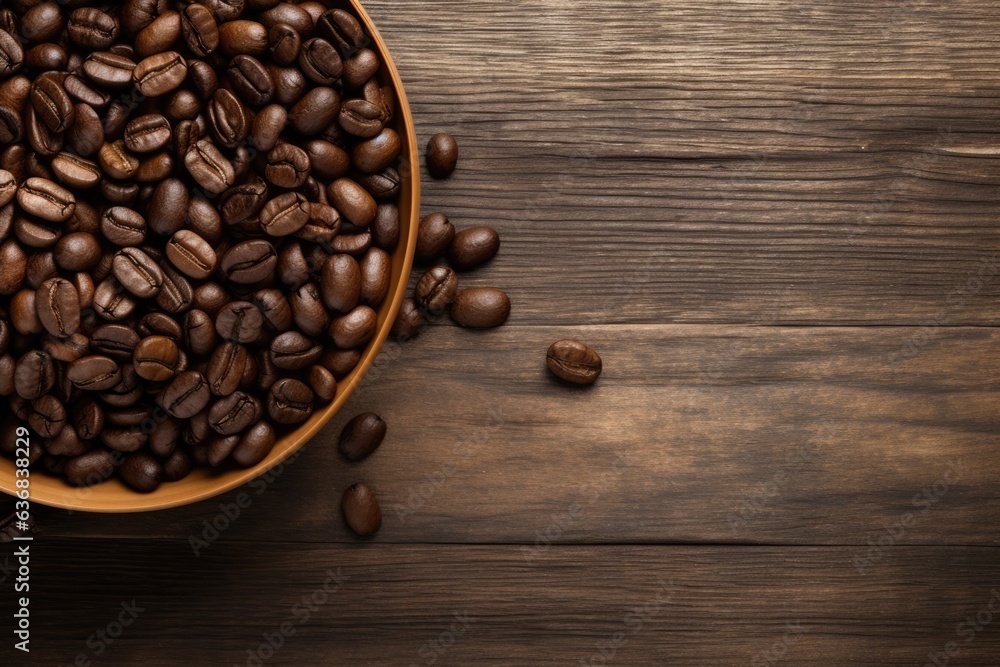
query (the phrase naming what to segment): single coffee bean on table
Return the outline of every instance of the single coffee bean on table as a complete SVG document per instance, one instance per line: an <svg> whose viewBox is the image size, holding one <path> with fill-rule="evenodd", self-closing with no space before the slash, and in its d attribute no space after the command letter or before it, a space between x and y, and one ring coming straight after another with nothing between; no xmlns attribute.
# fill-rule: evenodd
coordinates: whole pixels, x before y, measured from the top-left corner
<svg viewBox="0 0 1000 667"><path fill-rule="evenodd" d="M382 516L380 505L373 491L366 484L358 483L347 489L343 496L341 505L343 514L348 525L358 536L369 537L375 534L381 526Z"/></svg>
<svg viewBox="0 0 1000 667"><path fill-rule="evenodd" d="M569 383L580 385L591 384L597 380L602 371L602 360L598 353L586 345L575 340L562 340L552 344L547 352L546 361L548 367L553 374Z"/></svg>
<svg viewBox="0 0 1000 667"><path fill-rule="evenodd" d="M444 179L451 175L456 168L458 157L458 145L454 137L446 133L437 133L428 141L425 157L428 170L431 176L438 179Z"/></svg>
<svg viewBox="0 0 1000 667"><path fill-rule="evenodd" d="M358 415L349 421L342 430L339 443L340 450L344 457L352 461L359 461L371 455L380 445L384 439L387 431L387 423L375 413L367 412Z"/></svg>
<svg viewBox="0 0 1000 667"><path fill-rule="evenodd" d="M196 466L251 467L263 463L280 439L336 398L338 384L357 367L389 299L393 252L399 246L403 140L395 128L396 96L360 22L347 11L306 3L259 1L68 3L17 1L0 14L0 356L0 426L8 428L8 414L29 421L39 438L36 459L74 486L96 485L116 475L137 492L147 493L186 477ZM423 296L435 308L448 305L458 280L443 267ZM382 436L354 436L352 451L373 450ZM365 533L373 532L374 495L363 496ZM443 256L454 234L435 239L434 257Z"/></svg>

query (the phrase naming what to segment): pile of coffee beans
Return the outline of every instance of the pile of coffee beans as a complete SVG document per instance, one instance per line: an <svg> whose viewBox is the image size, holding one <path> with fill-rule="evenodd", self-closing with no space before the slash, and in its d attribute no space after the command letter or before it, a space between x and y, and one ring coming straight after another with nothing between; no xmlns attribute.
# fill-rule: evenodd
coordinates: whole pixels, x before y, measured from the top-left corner
<svg viewBox="0 0 1000 667"><path fill-rule="evenodd" d="M298 425L337 394L337 382L353 370L376 330L377 311L388 296L392 253L399 241L400 137L392 128L396 94L377 79L381 64L357 18L316 1L246 0L71 0L52 2L13 0L0 4L0 392L2 409L29 423L34 432L32 462L76 485L96 484L117 473L128 486L146 493L201 466L254 466L266 457L283 430ZM478 231L453 248L456 263L478 263L490 242ZM454 279L444 276L421 292L426 303L439 306L454 297ZM471 295L462 311L472 324L485 321L495 295ZM6 453L13 443L10 418L0 430L0 446Z"/></svg>

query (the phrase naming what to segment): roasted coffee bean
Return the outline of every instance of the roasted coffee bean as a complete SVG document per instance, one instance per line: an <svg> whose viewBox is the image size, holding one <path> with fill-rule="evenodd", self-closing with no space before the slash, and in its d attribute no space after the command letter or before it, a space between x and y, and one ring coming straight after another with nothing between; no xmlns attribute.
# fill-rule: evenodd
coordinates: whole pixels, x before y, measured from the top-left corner
<svg viewBox="0 0 1000 667"><path fill-rule="evenodd" d="M377 326L377 314L370 307L361 305L331 322L328 330L329 334L339 348L346 349L359 347L365 345L374 337Z"/></svg>
<svg viewBox="0 0 1000 667"><path fill-rule="evenodd" d="M100 118L95 110L87 104L76 104L74 115L75 120L66 135L67 144L78 153L83 156L92 156L104 145L105 136Z"/></svg>
<svg viewBox="0 0 1000 667"><path fill-rule="evenodd" d="M30 169L33 160L37 160L38 156L45 157L52 157L61 151L64 147L64 133L54 133L48 128L35 111L34 106L30 105L26 107L24 129L28 143L37 155L28 155L26 165L29 169L29 175L45 178L49 177L36 171L30 174ZM43 163L36 162L36 167L44 167Z"/></svg>
<svg viewBox="0 0 1000 667"><path fill-rule="evenodd" d="M57 277L58 269L54 260L54 253L50 251L44 251L35 253L29 257L27 267L27 287L37 289L47 280Z"/></svg>
<svg viewBox="0 0 1000 667"><path fill-rule="evenodd" d="M358 415L349 421L344 427L340 435L339 448L344 457L351 461L359 461L365 459L375 451L383 441L387 431L387 423L375 413L367 412Z"/></svg>
<svg viewBox="0 0 1000 667"><path fill-rule="evenodd" d="M133 354L133 364L136 372L141 378L155 382L162 382L172 379L176 373L180 355L180 351L174 339L165 336L153 335L142 339L137 345Z"/></svg>
<svg viewBox="0 0 1000 667"><path fill-rule="evenodd" d="M163 463L163 476L162 481L169 482L180 481L189 475L193 468L193 461L190 454L180 448L169 455Z"/></svg>
<svg viewBox="0 0 1000 667"><path fill-rule="evenodd" d="M136 153L145 153L154 152L162 149L171 141L172 133L170 123L165 117L159 114L148 114L134 119L127 124L124 136L124 144L127 149Z"/></svg>
<svg viewBox="0 0 1000 667"><path fill-rule="evenodd" d="M151 23L140 31L135 39L135 55L142 59L165 51L169 51L181 35L181 18L179 12L168 10L163 12Z"/></svg>
<svg viewBox="0 0 1000 667"><path fill-rule="evenodd" d="M329 257L324 264L322 270L322 294L324 303L332 310L345 313L355 308L360 301L362 285L362 272L359 264L354 257L344 254L336 254Z"/></svg>
<svg viewBox="0 0 1000 667"><path fill-rule="evenodd" d="M119 474L124 482L133 489L141 493L150 493L156 490L160 485L164 475L163 466L154 457L141 453L136 453L125 459L119 469Z"/></svg>
<svg viewBox="0 0 1000 667"><path fill-rule="evenodd" d="M168 417L156 412L156 418L149 430L148 446L151 452L162 459L170 457L174 453L177 443L181 436L181 422L174 418Z"/></svg>
<svg viewBox="0 0 1000 667"><path fill-rule="evenodd" d="M310 268L309 261L306 257L301 242L290 242L283 246L278 259L278 276L283 283L294 289L308 281L310 277Z"/></svg>
<svg viewBox="0 0 1000 667"><path fill-rule="evenodd" d="M223 233L221 217L215 208L208 200L201 196L196 196L191 198L186 211L187 223L190 229L201 236L211 244L217 244L222 238Z"/></svg>
<svg viewBox="0 0 1000 667"><path fill-rule="evenodd" d="M255 176L246 183L226 190L218 199L217 207L224 222L229 226L239 225L258 215L267 201L268 188L266 183L261 179Z"/></svg>
<svg viewBox="0 0 1000 667"><path fill-rule="evenodd" d="M29 43L40 43L54 40L62 31L66 23L66 19L59 4L55 2L34 3L24 14L21 21L21 37Z"/></svg>
<svg viewBox="0 0 1000 667"><path fill-rule="evenodd" d="M128 58L108 51L93 52L83 61L82 72L93 82L101 87L112 89L123 89L133 85L133 71L136 66L135 62Z"/></svg>
<svg viewBox="0 0 1000 667"><path fill-rule="evenodd" d="M305 151L298 147L280 140L267 156L267 164L264 174L266 179L273 184L281 188L292 189L300 187L304 184L310 172L310 163L309 158Z"/></svg>
<svg viewBox="0 0 1000 667"><path fill-rule="evenodd" d="M357 137L373 137L383 129L382 108L366 100L358 99L345 101L340 108L340 125L344 130Z"/></svg>
<svg viewBox="0 0 1000 667"><path fill-rule="evenodd" d="M142 161L135 176L135 180L140 183L147 183L160 182L172 173L174 165L173 159L169 153L164 151Z"/></svg>
<svg viewBox="0 0 1000 667"><path fill-rule="evenodd" d="M438 213L432 213L421 219L418 228L415 259L420 262L430 262L440 257L452 242L456 235L455 228L444 214Z"/></svg>
<svg viewBox="0 0 1000 667"><path fill-rule="evenodd" d="M163 273L157 262L142 250L130 247L120 250L115 256L112 267L112 271L115 277L124 288L140 298L154 298L163 286Z"/></svg>
<svg viewBox="0 0 1000 667"><path fill-rule="evenodd" d="M107 324L97 327L93 332L91 338L91 347L94 353L106 356L119 361L127 361L132 359L134 350L140 339L138 335L132 328L117 324Z"/></svg>
<svg viewBox="0 0 1000 667"><path fill-rule="evenodd" d="M176 122L186 120L193 121L198 119L203 107L202 101L195 92L187 89L180 89L173 93L168 99L164 112L168 119Z"/></svg>
<svg viewBox="0 0 1000 667"><path fill-rule="evenodd" d="M264 319L259 309L251 303L244 301L235 301L224 305L216 318L216 330L223 339L241 343L250 343L256 340L264 323Z"/></svg>
<svg viewBox="0 0 1000 667"><path fill-rule="evenodd" d="M299 58L302 42L300 34L291 25L276 23L270 29L268 35L268 52L273 62L281 66L290 66Z"/></svg>
<svg viewBox="0 0 1000 667"><path fill-rule="evenodd" d="M15 386L14 377L16 366L16 362L14 358L11 354L4 354L0 356L0 396L6 397L14 395L16 390Z"/></svg>
<svg viewBox="0 0 1000 667"><path fill-rule="evenodd" d="M374 221L377 211L377 203L361 186L351 179L342 178L331 183L328 189L328 195L332 204L349 222L359 227L366 227Z"/></svg>
<svg viewBox="0 0 1000 667"><path fill-rule="evenodd" d="M254 293L250 300L261 310L266 322L274 331L282 333L288 330L292 324L292 311L287 299L281 291L274 289L263 289Z"/></svg>
<svg viewBox="0 0 1000 667"><path fill-rule="evenodd" d="M398 196L401 189L401 178L397 170L391 167L389 167L378 173L363 176L356 180L376 199L381 202L390 202Z"/></svg>
<svg viewBox="0 0 1000 667"><path fill-rule="evenodd" d="M164 336L176 342L181 340L182 334L182 330L180 325L173 317L161 312L154 311L148 313L141 318L138 325L137 330L142 337L157 336Z"/></svg>
<svg viewBox="0 0 1000 667"><path fill-rule="evenodd" d="M287 331L271 341L271 359L277 367L285 370L296 371L316 363L323 354L323 347L311 339L304 336L297 331Z"/></svg>
<svg viewBox="0 0 1000 667"><path fill-rule="evenodd" d="M15 198L18 189L17 182L14 176L11 172L4 170L0 170L0 207L5 207Z"/></svg>
<svg viewBox="0 0 1000 667"><path fill-rule="evenodd" d="M114 322L125 320L134 310L137 304L135 300L121 284L113 278L107 278L96 287L94 297L94 309L101 318Z"/></svg>
<svg viewBox="0 0 1000 667"><path fill-rule="evenodd" d="M116 468L115 457L106 450L94 450L68 460L64 470L64 474L69 484L80 487L97 484L109 479L114 473Z"/></svg>
<svg viewBox="0 0 1000 667"><path fill-rule="evenodd" d="M355 256L363 256L371 246L372 238L371 232L364 230L363 232L350 234L340 234L335 237L330 245L334 253L343 253Z"/></svg>
<svg viewBox="0 0 1000 667"><path fill-rule="evenodd" d="M188 76L193 87L198 96L203 100L208 100L213 96L218 87L218 76L213 68L206 62L199 60L191 60L188 64Z"/></svg>
<svg viewBox="0 0 1000 667"><path fill-rule="evenodd" d="M310 367L307 373L307 380L309 385L312 389L319 400L325 402L330 402L334 400L337 392L337 382L332 372L322 366L317 364Z"/></svg>
<svg viewBox="0 0 1000 667"><path fill-rule="evenodd" d="M140 165L140 161L126 150L124 142L120 140L113 142L106 142L98 152L98 161L105 174L112 178L120 180L127 180L135 177Z"/></svg>
<svg viewBox="0 0 1000 667"><path fill-rule="evenodd" d="M41 71L60 71L65 70L68 60L68 55L66 51L62 46L52 43L45 43L34 46L25 52L25 66L29 69Z"/></svg>
<svg viewBox="0 0 1000 667"><path fill-rule="evenodd" d="M244 467L252 467L264 460L271 451L276 441L276 436L273 428L265 421L261 421L249 427L241 437L238 444L231 454L233 460L238 464Z"/></svg>
<svg viewBox="0 0 1000 667"><path fill-rule="evenodd" d="M227 341L216 347L207 366L206 375L212 395L220 396L226 396L234 392L240 385L244 373L249 362L249 353L245 347L232 341Z"/></svg>
<svg viewBox="0 0 1000 667"><path fill-rule="evenodd" d="M122 408L109 409L106 413L106 421L109 426L120 427L140 427L149 419L152 413L152 407L147 404L138 404L138 405Z"/></svg>
<svg viewBox="0 0 1000 667"><path fill-rule="evenodd" d="M497 254L500 246L500 238L496 231L489 227L481 226L466 229L456 234L448 249L448 259L452 266L459 270L471 270L487 262Z"/></svg>
<svg viewBox="0 0 1000 667"><path fill-rule="evenodd" d="M110 389L121 382L121 370L118 363L109 357L95 354L82 357L70 363L67 367L66 373L67 377L77 388L88 391L101 391Z"/></svg>
<svg viewBox="0 0 1000 667"><path fill-rule="evenodd" d="M27 179L17 192L17 202L25 212L51 222L64 222L73 214L76 203L74 195L69 191L50 180L35 177Z"/></svg>
<svg viewBox="0 0 1000 667"><path fill-rule="evenodd" d="M425 326L426 322L419 305L414 299L405 299L402 304L392 327L391 332L396 338L398 342L404 342L416 336Z"/></svg>
<svg viewBox="0 0 1000 667"><path fill-rule="evenodd" d="M144 447L148 441L148 435L140 429L115 427L108 424L102 432L99 438L102 444L115 451L126 453L130 453L138 451Z"/></svg>
<svg viewBox="0 0 1000 667"><path fill-rule="evenodd" d="M59 81L56 77L43 75L37 78L32 85L30 93L31 104L38 116L45 124L49 130L56 133L63 132L71 126L75 117L75 109L72 101Z"/></svg>
<svg viewBox="0 0 1000 667"><path fill-rule="evenodd" d="M48 454L63 457L74 457L86 453L90 448L90 444L82 439L76 432L72 425L66 424L60 431L60 433L46 443L45 448Z"/></svg>
<svg viewBox="0 0 1000 667"><path fill-rule="evenodd" d="M309 203L302 194L291 192L279 196L266 203L260 213L260 226L268 235L277 237L290 235L301 229L310 219L310 210Z"/></svg>
<svg viewBox="0 0 1000 667"><path fill-rule="evenodd" d="M381 65L380 61L376 53L370 49L363 48L351 57L344 60L342 78L344 87L348 89L357 89L362 87L369 79L375 75Z"/></svg>
<svg viewBox="0 0 1000 667"><path fill-rule="evenodd" d="M306 420L312 415L314 395L311 389L299 380L287 378L276 381L268 392L267 403L268 414L274 422L284 425L292 425L300 423Z"/></svg>
<svg viewBox="0 0 1000 667"><path fill-rule="evenodd" d="M187 61L178 53L169 51L156 54L144 59L135 66L132 74L136 88L141 94L151 97L163 95L176 89L183 82L187 75Z"/></svg>
<svg viewBox="0 0 1000 667"><path fill-rule="evenodd" d="M317 87L308 91L291 109L288 116L290 126L304 136L313 136L319 134L337 118L341 108L340 98L336 91L328 87Z"/></svg>
<svg viewBox="0 0 1000 667"><path fill-rule="evenodd" d="M260 402L253 396L241 391L237 391L213 403L209 413L209 422L213 430L222 435L234 435L240 433L259 419L261 412Z"/></svg>
<svg viewBox="0 0 1000 667"><path fill-rule="evenodd" d="M343 495L341 507L346 522L352 531L361 537L369 537L377 533L381 526L382 520L382 515L379 503L373 491L366 484L358 483L347 489Z"/></svg>
<svg viewBox="0 0 1000 667"><path fill-rule="evenodd" d="M202 374L195 371L186 371L176 376L157 398L159 405L171 415L180 419L186 419L192 417L206 407L211 397L208 383Z"/></svg>
<svg viewBox="0 0 1000 667"><path fill-rule="evenodd" d="M551 372L560 378L573 384L584 385L590 384L597 380L602 371L602 361L600 356L593 350L585 344L571 340L562 340L552 344L547 352L546 363Z"/></svg>
<svg viewBox="0 0 1000 667"><path fill-rule="evenodd" d="M347 174L350 168L350 158L347 152L338 146L322 139L313 139L303 145L311 164L311 173L319 179L334 180Z"/></svg>
<svg viewBox="0 0 1000 667"><path fill-rule="evenodd" d="M67 418L65 407L57 398L51 395L45 395L31 402L31 411L28 419L29 425L40 437L49 438L58 436L66 424Z"/></svg>
<svg viewBox="0 0 1000 667"><path fill-rule="evenodd" d="M225 89L218 89L215 94L208 108L208 116L213 135L220 144L229 148L234 148L247 138L250 130L250 121L245 107L234 94Z"/></svg>
<svg viewBox="0 0 1000 667"><path fill-rule="evenodd" d="M189 230L180 230L174 234L167 245L166 252L168 258L181 272L190 277L197 279L205 279L214 271L216 264L216 255L210 244L195 233Z"/></svg>
<svg viewBox="0 0 1000 667"><path fill-rule="evenodd" d="M381 133L356 145L351 151L351 157L357 169L366 174L372 174L380 171L390 166L399 156L402 150L402 144L398 132L386 127Z"/></svg>
<svg viewBox="0 0 1000 667"><path fill-rule="evenodd" d="M360 263L361 273L361 303L377 308L384 302L388 294L391 278L391 258L386 252L378 248L371 248Z"/></svg>
<svg viewBox="0 0 1000 667"><path fill-rule="evenodd" d="M139 213L126 207L116 206L106 210L100 220L101 231L106 239L116 245L124 247L138 246L144 242L146 234L146 221Z"/></svg>
<svg viewBox="0 0 1000 667"><path fill-rule="evenodd" d="M379 204L375 219L369 227L372 237L372 244L388 252L394 251L398 244L400 236L400 224L398 207L392 203Z"/></svg>
<svg viewBox="0 0 1000 667"><path fill-rule="evenodd" d="M79 190L97 187L101 181L102 175L99 165L91 161L70 153L64 152L56 156L51 163L51 168L55 176L63 183L72 188Z"/></svg>
<svg viewBox="0 0 1000 667"><path fill-rule="evenodd" d="M236 175L232 164L208 139L201 139L192 146L185 156L185 165L194 180L208 191L217 194L223 192L235 182Z"/></svg>
<svg viewBox="0 0 1000 667"><path fill-rule="evenodd" d="M321 38L313 38L302 43L298 60L298 64L305 76L315 83L326 86L331 86L339 83L343 70L343 64L342 59L335 46L325 39Z"/></svg>
<svg viewBox="0 0 1000 667"><path fill-rule="evenodd" d="M269 70L275 82L275 92L274 101L286 107L294 105L305 93L309 86L309 82L301 70L295 67L280 67L273 65L268 65Z"/></svg>
<svg viewBox="0 0 1000 667"><path fill-rule="evenodd" d="M109 94L94 87L85 79L75 75L69 75L62 82L63 87L69 96L77 102L77 117L79 117L79 103L92 107L92 109L100 109L106 107L111 101Z"/></svg>
<svg viewBox="0 0 1000 667"><path fill-rule="evenodd" d="M256 148L263 151L269 151L275 147L287 123L287 112L281 105L273 104L261 110L254 119L251 134L251 141Z"/></svg>
<svg viewBox="0 0 1000 667"><path fill-rule="evenodd" d="M458 277L452 269L440 265L427 271L419 280L415 289L415 298L420 305L433 314L442 313L454 299L458 288Z"/></svg>
<svg viewBox="0 0 1000 667"><path fill-rule="evenodd" d="M193 303L194 307L205 311L209 316L213 318L217 316L223 306L231 300L231 297L224 287L214 282L206 282L194 290L194 299Z"/></svg>
<svg viewBox="0 0 1000 667"><path fill-rule="evenodd" d="M220 41L219 29L213 14L202 4L189 4L184 10L181 16L181 28L185 43L193 54L201 58L207 57L218 48Z"/></svg>
<svg viewBox="0 0 1000 667"><path fill-rule="evenodd" d="M58 338L66 338L76 333L80 325L80 310L79 297L73 284L68 280L61 278L52 278L42 283L37 290L35 300L39 320L48 333Z"/></svg>
<svg viewBox="0 0 1000 667"><path fill-rule="evenodd" d="M232 59L227 75L229 83L239 98L247 104L255 108L267 105L275 94L275 82L269 70L257 59L249 55L239 55Z"/></svg>
<svg viewBox="0 0 1000 667"><path fill-rule="evenodd" d="M19 290L26 276L27 264L27 257L24 251L16 241L8 240L0 244L0 295L11 295Z"/></svg>
<svg viewBox="0 0 1000 667"><path fill-rule="evenodd" d="M183 326L183 342L185 349L196 355L203 356L212 353L218 342L217 334L214 327L214 323L207 313L197 309L187 311L184 317Z"/></svg>
<svg viewBox="0 0 1000 667"><path fill-rule="evenodd" d="M263 25L254 21L244 20L233 20L220 24L219 30L220 47L224 54L231 57L243 54L259 57L266 54L268 46L268 29Z"/></svg>
<svg viewBox="0 0 1000 667"><path fill-rule="evenodd" d="M223 257L221 264L222 271L229 280L241 284L252 284L261 282L273 275L277 264L277 253L273 245L267 241L258 239L251 239L237 244L228 250Z"/></svg>
<svg viewBox="0 0 1000 667"><path fill-rule="evenodd" d="M493 288L471 288L460 291L456 294L451 309L451 317L459 325L472 328L491 328L501 326L510 315L511 305L509 298L503 291Z"/></svg>
<svg viewBox="0 0 1000 667"><path fill-rule="evenodd" d="M369 40L358 21L349 13L340 9L331 9L323 14L317 24L317 29L321 35L335 44L341 56L348 58L369 44Z"/></svg>
<svg viewBox="0 0 1000 667"><path fill-rule="evenodd" d="M6 78L20 70L24 63L24 51L20 42L16 37L4 31L0 31L0 78Z"/></svg>
<svg viewBox="0 0 1000 667"><path fill-rule="evenodd" d="M75 46L88 51L99 51L107 49L117 40L119 32L118 24L111 15L92 7L82 7L73 11L70 15L67 27L69 39Z"/></svg>
<svg viewBox="0 0 1000 667"><path fill-rule="evenodd" d="M307 37L313 32L314 24L312 19L307 11L296 4L282 2L275 6L261 13L261 20L264 25L269 28L279 24L286 24L292 26L302 37Z"/></svg>
<svg viewBox="0 0 1000 667"><path fill-rule="evenodd" d="M151 230L157 234L164 236L169 236L179 231L184 225L185 217L188 213L189 201L189 194L187 186L177 178L170 178L161 182L156 186L150 199L148 225Z"/></svg>
<svg viewBox="0 0 1000 667"><path fill-rule="evenodd" d="M102 252L100 243L95 235L84 232L76 232L63 236L56 244L54 250L54 259L59 268L68 271L87 271L95 266L100 259Z"/></svg>
<svg viewBox="0 0 1000 667"><path fill-rule="evenodd" d="M293 316L293 320L298 328L308 336L320 336L329 323L329 316L323 305L323 301L320 290L315 283L309 282L298 288L289 298L289 302Z"/></svg>
<svg viewBox="0 0 1000 667"><path fill-rule="evenodd" d="M440 133L433 136L428 143L425 155L428 171L432 177L439 179L447 178L454 172L458 158L458 146L456 140L450 134Z"/></svg>

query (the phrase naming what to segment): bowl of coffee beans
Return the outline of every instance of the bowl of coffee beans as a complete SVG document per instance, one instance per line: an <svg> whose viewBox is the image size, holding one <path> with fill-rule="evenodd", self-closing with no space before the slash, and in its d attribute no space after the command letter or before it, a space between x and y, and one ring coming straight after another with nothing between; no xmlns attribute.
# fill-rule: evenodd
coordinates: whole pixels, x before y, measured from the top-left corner
<svg viewBox="0 0 1000 667"><path fill-rule="evenodd" d="M202 500L244 484L292 456L339 410L377 356L404 298L416 242L419 205L418 157L413 123L398 72L371 19L357 1L205 0L46 1L14 0L0 4L0 490L48 505L86 511L123 512L167 508Z"/></svg>

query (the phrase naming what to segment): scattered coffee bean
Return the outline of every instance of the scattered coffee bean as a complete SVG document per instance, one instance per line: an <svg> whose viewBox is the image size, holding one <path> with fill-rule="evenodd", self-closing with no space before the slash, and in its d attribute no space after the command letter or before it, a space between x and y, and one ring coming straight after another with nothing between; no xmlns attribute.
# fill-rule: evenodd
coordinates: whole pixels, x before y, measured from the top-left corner
<svg viewBox="0 0 1000 667"><path fill-rule="evenodd" d="M356 416L345 425L341 433L339 444L341 453L348 459L352 461L359 461L371 455L381 444L386 434L387 428L386 422L380 417L374 413L368 412Z"/></svg>
<svg viewBox="0 0 1000 667"><path fill-rule="evenodd" d="M368 537L374 535L381 528L382 516L379 503L373 491L366 484L358 483L347 489L344 493L341 506L346 521L351 530L361 537Z"/></svg>
<svg viewBox="0 0 1000 667"><path fill-rule="evenodd" d="M440 257L452 242L456 235L455 228L443 213L432 213L422 218L418 227L418 231L415 258L418 262L430 262Z"/></svg>
<svg viewBox="0 0 1000 667"><path fill-rule="evenodd" d="M503 291L493 288L471 288L457 292L452 303L450 314L453 320L461 326L473 328L491 328L501 326L509 317L511 306L509 298Z"/></svg>
<svg viewBox="0 0 1000 667"><path fill-rule="evenodd" d="M602 361L598 353L583 343L571 340L562 340L552 344L547 352L546 363L551 372L561 379L574 384L585 385L595 382L602 372Z"/></svg>
<svg viewBox="0 0 1000 667"><path fill-rule="evenodd" d="M419 280L415 289L415 297L418 303L432 314L441 314L454 299L458 288L458 279L456 273L448 267L438 266L427 271Z"/></svg>
<svg viewBox="0 0 1000 667"><path fill-rule="evenodd" d="M495 256L499 250L500 244L500 238L496 231L489 227L481 226L463 230L455 235L448 249L448 260L455 269L462 271L471 270L487 262Z"/></svg>
<svg viewBox="0 0 1000 667"><path fill-rule="evenodd" d="M428 170L431 176L438 179L446 178L452 174L456 168L458 157L458 146L456 140L450 134L440 133L433 136L428 143L425 156Z"/></svg>

